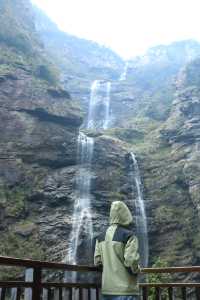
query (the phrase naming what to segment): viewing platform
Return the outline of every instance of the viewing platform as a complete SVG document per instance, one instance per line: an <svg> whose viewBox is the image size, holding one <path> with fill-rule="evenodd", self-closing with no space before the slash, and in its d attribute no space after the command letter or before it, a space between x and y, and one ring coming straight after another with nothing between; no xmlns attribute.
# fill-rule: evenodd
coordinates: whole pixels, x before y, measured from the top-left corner
<svg viewBox="0 0 200 300"><path fill-rule="evenodd" d="M0 300L6 300L11 298L11 290L15 288L16 294L15 299L17 300L24 299L24 293L25 289L31 289L30 300L40 300L44 299L44 290L46 290L45 300L65 300L63 299L71 300L75 298L77 300L99 300L101 296L101 286L100 282L92 283L85 282L81 283L59 282L53 282L45 281L42 275L42 271L46 270L54 272L56 271L75 272L99 273L102 269L92 266L69 265L64 263L57 263L24 259L20 259L0 256L0 266L17 267L27 269L33 269L33 280L29 282L24 279L20 281L15 280L9 281L0 281ZM157 300L166 299L172 300L174 299L195 299L200 300L200 282L164 282L162 283L140 283L141 299L145 300L149 299L150 290L151 292L151 300L153 295L153 299ZM145 268L141 269L141 273L145 274L184 273L200 273L200 266L195 266L191 267L181 267L159 268ZM176 296L178 290L178 298Z"/></svg>

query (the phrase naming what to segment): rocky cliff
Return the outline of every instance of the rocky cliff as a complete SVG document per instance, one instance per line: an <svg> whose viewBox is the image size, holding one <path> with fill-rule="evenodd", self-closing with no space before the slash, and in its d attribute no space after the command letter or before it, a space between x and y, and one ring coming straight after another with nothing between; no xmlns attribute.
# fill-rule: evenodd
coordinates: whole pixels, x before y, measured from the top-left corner
<svg viewBox="0 0 200 300"><path fill-rule="evenodd" d="M69 236L72 226L72 219L75 196L75 184L76 173L79 167L77 163L77 140L79 128L83 120L83 114L76 100L73 92L64 89L60 77L63 71L57 61L53 61L51 56L46 51L41 38L35 27L32 6L26 1L3 1L0 5L1 14L0 19L1 24L0 55L0 116L1 120L0 131L0 212L1 226L0 251L1 255L61 261L67 253ZM106 208L108 213L110 202L113 198L112 191L116 191L126 172L124 165L126 150L123 143L114 138L99 135L95 140L94 163L92 188L94 200L93 205L94 222L95 230L99 231ZM81 41L85 44L101 54L101 47L89 42ZM73 39L79 44L79 39L64 36L70 48ZM5 276L13 276L13 273L3 271ZM82 93L77 87L77 95ZM102 59L97 58L100 64ZM105 175L105 167L108 171ZM87 66L87 61L83 63ZM70 72L68 76L73 76Z"/></svg>
<svg viewBox="0 0 200 300"><path fill-rule="evenodd" d="M82 113L75 100L72 100L69 93L61 88L57 79L57 71L54 71L54 67L47 59L41 42L36 33L32 19L32 9L28 1L2 1L0 5L1 12L0 17L0 105L0 117L1 121L0 128L0 201L1 236L0 249L1 255L7 255L21 257L43 258L47 256L49 241L46 233L52 224L45 223L49 216L55 224L59 220L55 217L58 213L54 207L55 202L59 203L70 200L70 195L65 191L61 184L65 179L69 189L70 176L75 172L76 164L76 154L78 129L82 121ZM59 238L52 232L52 238ZM50 252L56 253L56 249ZM61 223L65 222L64 217ZM61 191L56 194L56 190ZM59 228L55 226L56 231Z"/></svg>
<svg viewBox="0 0 200 300"><path fill-rule="evenodd" d="M124 64L120 58L110 50L93 43L62 33L39 9L33 9L28 1L1 1L0 6L0 140L0 253L4 255L61 261L67 253L69 236L72 226L72 219L75 196L76 174L79 167L77 163L77 138L79 128L88 110L91 81L98 79L111 81L111 117L110 128L97 133L90 132L94 137L95 144L92 165L92 181L91 185L93 221L95 234L107 224L109 208L112 201L118 199L126 201L134 212L134 200L137 196L136 189L129 175L129 152L133 151L137 157L141 173L148 220L150 251L150 265L160 257L169 265L200 264L199 249L199 181L200 177L199 156L199 117L200 107L199 78L200 66L198 56L200 52L199 42L186 41L166 46L161 46L151 49L145 56L129 61L125 80L119 80Z"/></svg>

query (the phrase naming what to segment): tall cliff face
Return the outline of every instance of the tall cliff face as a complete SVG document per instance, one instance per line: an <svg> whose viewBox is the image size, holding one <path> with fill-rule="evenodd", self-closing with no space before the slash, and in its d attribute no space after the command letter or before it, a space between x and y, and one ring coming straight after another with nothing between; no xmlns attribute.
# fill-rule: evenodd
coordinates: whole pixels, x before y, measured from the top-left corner
<svg viewBox="0 0 200 300"><path fill-rule="evenodd" d="M69 236L72 228L74 203L75 197L76 173L79 167L77 163L77 143L78 131L83 119L83 113L74 98L75 94L61 88L59 77L62 71L45 49L34 24L33 12L28 2L24 5L23 1L1 2L1 13L0 19L1 25L7 17L6 30L12 27L11 31L4 32L2 24L0 31L7 36L0 39L0 105L1 109L0 116L1 121L0 130L0 214L1 226L0 251L1 255L61 261L67 253ZM102 225L102 216L108 215L109 207L115 192L115 197L119 197L118 187L125 184L126 171L124 167L125 157L127 151L122 142L112 137L96 136L95 141L95 146L93 164L92 192L93 198L93 216L95 233L99 232ZM81 42L87 46L101 54L101 47L89 42ZM8 272L0 275L13 277L13 273ZM14 37L20 36L20 43L15 43ZM67 40L65 36L65 41L71 48L71 39ZM97 56L96 62L101 65L101 60ZM92 68L84 61L85 68ZM81 91L77 89L77 95L81 95ZM73 38L78 44L81 40ZM104 217L104 223L107 224L107 218ZM88 74L87 82L91 82ZM88 49L87 55L92 50ZM76 66L80 66L79 60ZM105 168L108 172L105 175Z"/></svg>
<svg viewBox="0 0 200 300"><path fill-rule="evenodd" d="M53 217L58 216L58 212L54 205L56 203L70 202L70 195L62 186L62 182L68 183L69 189L76 166L76 154L78 129L82 122L82 113L75 100L72 100L68 92L60 88L57 80L58 72L53 64L49 63L44 50L35 30L32 15L32 10L28 1L0 1L0 20L0 119L0 222L1 237L0 242L0 254L19 257L42 258L46 257L49 244L45 218L53 218L52 222L58 224L59 220ZM56 250L52 249L51 253L55 254ZM65 222L63 217L60 222Z"/></svg>
<svg viewBox="0 0 200 300"><path fill-rule="evenodd" d="M160 256L171 265L190 265L199 264L200 259L199 254L199 178L200 174L199 169L199 91L198 83L199 65L199 58L195 60L187 64L177 76L175 83L176 87L176 92L174 93L170 112L167 118L164 122L159 122L155 128L153 124L145 122L145 118L135 125L140 130L135 132L135 137L128 136L128 141L132 143L132 147L140 159L140 166L142 170L148 220L150 243L150 258ZM126 140L126 131L119 132Z"/></svg>
<svg viewBox="0 0 200 300"><path fill-rule="evenodd" d="M28 52L30 53L35 50L35 48L39 46L40 42L37 38L37 36L33 19L33 13L32 8L29 2L20 0L21 1L12 0L14 1L8 0L2 0L0 4L0 13L1 11L0 23L1 27L0 32L0 37L1 41L9 46L14 48L17 50L21 50L24 52Z"/></svg>
<svg viewBox="0 0 200 300"><path fill-rule="evenodd" d="M197 41L190 40L175 42L169 45L156 46L150 49L143 55L127 62L126 79L125 81L115 82L112 89L112 106L114 126L126 127L131 127L134 121L133 119L147 118L151 121L155 122L163 122L168 118L171 108L175 90L176 90L176 79L178 74L185 65L200 55L200 45Z"/></svg>
<svg viewBox="0 0 200 300"><path fill-rule="evenodd" d="M42 13L36 9L32 10L29 1L0 1L0 120L0 232L0 254L33 258L43 258L60 261L67 253L69 235L72 227L72 219L75 197L76 173L79 167L77 163L77 142L78 130L84 115L76 101L82 106L83 111L87 114L91 81L98 79L111 80L111 128L97 133L89 132L94 138L95 145L93 158L91 187L94 230L96 235L107 224L110 204L113 200L124 200L134 210L134 202L137 192L129 177L129 165L128 154L131 150L136 154L141 171L148 222L150 249L150 266L159 256L171 265L200 264L199 249L199 168L199 59L189 62L200 54L200 46L197 42L187 41L173 44L169 46L160 46L150 50L147 54L128 63L127 78L123 81L118 80L123 70L123 61L110 50L93 43L63 33Z"/></svg>
<svg viewBox="0 0 200 300"><path fill-rule="evenodd" d="M72 80L74 76L80 79L83 77L86 80L93 80L99 77L104 79L113 77L117 79L120 74L121 69L123 66L123 61L119 56L110 49L91 41L75 37L59 30L57 26L40 10L34 6L35 22L37 31L41 38L47 51L56 62L60 65L61 69L66 72L66 80Z"/></svg>
<svg viewBox="0 0 200 300"><path fill-rule="evenodd" d="M59 30L57 26L40 10L34 6L35 22L37 31L42 40L46 51L51 59L56 63L60 70L61 74L61 80L64 87L69 90L72 96L80 101L80 102L86 113L88 110L88 99L90 95L90 88L93 81L97 79L110 80L119 78L124 64L122 59L110 49L100 45L94 42L72 36Z"/></svg>
<svg viewBox="0 0 200 300"><path fill-rule="evenodd" d="M196 59L185 68L179 76L177 93L175 98L170 116L166 123L162 132L163 138L171 145L176 157L184 162L183 171L187 185L188 185L190 197L198 213L199 213L199 181L200 177L199 160L199 143L200 135L199 131L200 125L200 120L199 116L200 112L200 104L199 81L199 64L200 60Z"/></svg>

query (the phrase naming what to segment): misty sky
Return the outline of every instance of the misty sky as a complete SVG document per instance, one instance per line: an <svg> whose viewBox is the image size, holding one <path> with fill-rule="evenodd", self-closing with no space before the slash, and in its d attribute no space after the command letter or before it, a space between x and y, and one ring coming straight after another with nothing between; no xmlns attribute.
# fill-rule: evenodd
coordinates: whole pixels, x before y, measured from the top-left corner
<svg viewBox="0 0 200 300"><path fill-rule="evenodd" d="M154 46L160 44L165 44L177 40L192 38L200 40L200 0L33 0L31 1L44 10L52 20L56 22L60 29L74 35L95 41L110 47L125 58L133 57L138 54L142 54L148 47Z"/></svg>

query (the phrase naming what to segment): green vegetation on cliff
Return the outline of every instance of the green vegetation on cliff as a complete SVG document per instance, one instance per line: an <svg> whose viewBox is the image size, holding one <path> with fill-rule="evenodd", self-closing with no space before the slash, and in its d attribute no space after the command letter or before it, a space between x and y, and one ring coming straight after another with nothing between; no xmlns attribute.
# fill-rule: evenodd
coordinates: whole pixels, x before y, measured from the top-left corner
<svg viewBox="0 0 200 300"><path fill-rule="evenodd" d="M47 59L38 35L35 29L34 16L30 2L22 0L18 1L12 0L3 0L0 4L0 75L9 74L14 74L18 67L26 70L36 77L55 85L57 83L59 76L58 69L51 63Z"/></svg>
<svg viewBox="0 0 200 300"><path fill-rule="evenodd" d="M11 230L6 232L1 236L0 251L1 256L6 256L18 258L25 258L39 260L44 260L45 258L45 253L43 249L40 241L38 241L38 238L32 235L23 237L16 233L13 233ZM11 280L22 277L23 275L24 270L23 270L19 268L15 268L1 267L0 274L0 278L3 280ZM14 230L14 228L11 229Z"/></svg>
<svg viewBox="0 0 200 300"><path fill-rule="evenodd" d="M109 205L115 199L133 202L137 194L133 193L126 163L126 155L132 151L136 154L141 173L148 220L150 251L150 265L155 262L155 266L194 264L200 261L199 205L200 201L199 182L200 177L199 156L199 119L200 111L199 98L200 69L199 58L187 65L191 52L196 56L200 51L199 43L188 41L173 44L169 46L160 46L150 50L146 55L130 62L125 83L118 80L123 64L122 60L110 50L93 43L61 33L37 8L34 13L28 0L1 0L0 5L0 99L1 103L0 142L0 185L1 230L0 247L0 254L40 259L46 258L60 260L68 246L67 240L71 227L74 198L75 175L77 171L76 161L78 128L83 120L80 108L72 98L77 97L86 112L88 108L89 90L92 80L101 78L112 81L111 96L111 104L113 127L97 134L89 133L95 140L92 180L92 192L96 231L105 224ZM70 87L69 93L59 87L60 71L64 84ZM185 66L182 74L177 81L178 72ZM151 279L159 283L160 278L155 277ZM176 88L178 92L174 95Z"/></svg>

